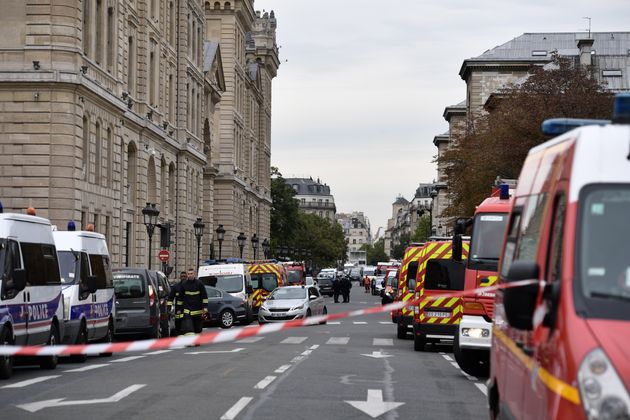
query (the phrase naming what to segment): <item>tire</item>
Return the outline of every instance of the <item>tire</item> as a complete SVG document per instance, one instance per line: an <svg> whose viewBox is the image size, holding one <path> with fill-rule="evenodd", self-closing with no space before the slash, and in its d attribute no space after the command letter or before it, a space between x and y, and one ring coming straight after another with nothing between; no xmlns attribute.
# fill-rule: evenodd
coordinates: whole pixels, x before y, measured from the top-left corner
<svg viewBox="0 0 630 420"><path fill-rule="evenodd" d="M11 376L14 362L14 358L11 356L0 356L0 379L9 379ZM2 327L2 332L0 335L0 345L13 345L13 340L11 331L7 325Z"/></svg>
<svg viewBox="0 0 630 420"><path fill-rule="evenodd" d="M406 339L407 337L407 326L400 321L400 319L398 319L397 326L397 338L400 339Z"/></svg>
<svg viewBox="0 0 630 420"><path fill-rule="evenodd" d="M56 369L58 362L58 356L41 356L39 363L41 369L52 370ZM46 345L55 345L59 344L59 334L57 326L54 322L51 327L50 333Z"/></svg>
<svg viewBox="0 0 630 420"><path fill-rule="evenodd" d="M489 376L489 352L461 349L459 345L459 333L454 337L453 350L454 357L460 368L467 374L479 378L485 378Z"/></svg>
<svg viewBox="0 0 630 420"><path fill-rule="evenodd" d="M221 328L227 329L232 327L234 325L235 317L234 313L230 310L228 309L224 309L219 315L219 319Z"/></svg>
<svg viewBox="0 0 630 420"><path fill-rule="evenodd" d="M427 341L425 336L421 334L419 335L414 333L414 351L424 351L425 347Z"/></svg>
<svg viewBox="0 0 630 420"><path fill-rule="evenodd" d="M325 305L322 312L322 315L327 315L327 308ZM328 323L327 322L325 319L324 321L320 322L320 325L324 325Z"/></svg>
<svg viewBox="0 0 630 420"><path fill-rule="evenodd" d="M100 341L103 343L113 343L114 337L114 326L112 320L110 319L106 336ZM100 353L100 356L105 357L111 357L112 353L110 352L106 352L108 353Z"/></svg>
<svg viewBox="0 0 630 420"><path fill-rule="evenodd" d="M80 327L76 342L77 345L84 345L88 344L88 336L86 327L84 322ZM70 357L70 361L74 363L84 363L87 359L87 355L83 354L77 354Z"/></svg>

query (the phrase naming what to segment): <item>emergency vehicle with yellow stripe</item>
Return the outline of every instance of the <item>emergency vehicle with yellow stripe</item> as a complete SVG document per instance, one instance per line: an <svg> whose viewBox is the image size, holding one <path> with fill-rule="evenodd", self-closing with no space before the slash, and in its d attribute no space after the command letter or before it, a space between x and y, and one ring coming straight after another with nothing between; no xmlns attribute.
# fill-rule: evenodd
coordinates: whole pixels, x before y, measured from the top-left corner
<svg viewBox="0 0 630 420"><path fill-rule="evenodd" d="M630 94L617 94L612 122L558 119L545 121L542 128L545 134L558 136L530 150L520 173L499 266L499 284L506 287L496 293L488 396L491 418L556 419L630 419L630 224Z"/></svg>
<svg viewBox="0 0 630 420"><path fill-rule="evenodd" d="M418 264L415 289L415 299L420 302L414 306L413 333L415 351L423 351L426 344L453 340L463 313L463 299L458 297L448 298L441 296L459 290L464 290L464 273L465 267L462 260L468 257L470 243L462 241L461 235L456 235L452 241L441 241L429 242L424 245Z"/></svg>
<svg viewBox="0 0 630 420"><path fill-rule="evenodd" d="M415 291L415 287L419 261L421 258L426 247L422 244L412 244L406 248L398 275L398 287L394 302L408 301L414 297ZM412 305L410 305L398 310L391 311L392 322L397 324L397 338L402 339L407 338L408 332L412 331L414 314Z"/></svg>
<svg viewBox="0 0 630 420"><path fill-rule="evenodd" d="M510 196L510 187L515 185L515 181L502 181L498 179L491 196L487 198L476 208L473 218L458 221L463 230L465 225L472 227L470 253L466 263L465 278L465 290L474 289L492 286L498 281L497 269L501 248L504 240L507 221L512 205L512 200ZM491 343L492 320L494 309L494 292L483 291L474 295L468 295L463 298L464 312L453 345L454 356L461 369L468 374L474 376L487 377L489 372L489 356Z"/></svg>
<svg viewBox="0 0 630 420"><path fill-rule="evenodd" d="M306 270L304 262L294 261L282 262L282 265L286 268L287 272L287 285L305 285L306 277Z"/></svg>
<svg viewBox="0 0 630 420"><path fill-rule="evenodd" d="M247 269L250 274L253 291L250 297L253 313L257 314L260 307L266 298L275 288L283 286L287 284L287 270L283 265L274 260L267 260L265 261L253 261L247 263Z"/></svg>

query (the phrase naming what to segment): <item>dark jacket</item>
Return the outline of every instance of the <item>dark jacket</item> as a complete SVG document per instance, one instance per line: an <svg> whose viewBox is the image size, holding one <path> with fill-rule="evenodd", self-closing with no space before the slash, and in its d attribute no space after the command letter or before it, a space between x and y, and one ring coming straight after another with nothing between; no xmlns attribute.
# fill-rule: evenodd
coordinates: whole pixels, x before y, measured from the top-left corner
<svg viewBox="0 0 630 420"><path fill-rule="evenodd" d="M205 287L201 281L195 278L196 279L182 281L179 286L179 300L182 304L182 311L183 315L197 316L201 316L208 303L208 296Z"/></svg>

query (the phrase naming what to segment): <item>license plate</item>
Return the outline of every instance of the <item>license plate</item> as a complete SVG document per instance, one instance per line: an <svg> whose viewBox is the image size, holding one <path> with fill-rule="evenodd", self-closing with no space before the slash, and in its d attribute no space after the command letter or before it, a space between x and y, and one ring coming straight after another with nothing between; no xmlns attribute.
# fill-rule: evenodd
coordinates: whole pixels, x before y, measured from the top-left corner
<svg viewBox="0 0 630 420"><path fill-rule="evenodd" d="M425 311L425 316L432 318L446 318L450 317L450 312L434 311Z"/></svg>
<svg viewBox="0 0 630 420"><path fill-rule="evenodd" d="M285 312L275 312L270 314L272 315L270 316L275 317L281 317L286 316L287 313Z"/></svg>

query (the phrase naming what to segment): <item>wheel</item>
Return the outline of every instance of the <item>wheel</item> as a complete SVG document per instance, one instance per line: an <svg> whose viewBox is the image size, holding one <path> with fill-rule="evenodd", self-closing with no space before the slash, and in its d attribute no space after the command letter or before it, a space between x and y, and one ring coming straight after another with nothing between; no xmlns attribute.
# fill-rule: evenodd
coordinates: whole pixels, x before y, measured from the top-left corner
<svg viewBox="0 0 630 420"><path fill-rule="evenodd" d="M322 315L327 315L327 309L325 305L322 312ZM328 323L327 322L325 319L324 321L320 322L320 325L324 325Z"/></svg>
<svg viewBox="0 0 630 420"><path fill-rule="evenodd" d="M461 349L459 345L459 334L456 334L453 345L453 351L454 357L459 366L466 374L480 378L489 377L489 352L478 350Z"/></svg>
<svg viewBox="0 0 630 420"><path fill-rule="evenodd" d="M0 379L7 379L11 378L14 359L12 356L0 356ZM0 345L13 345L13 340L11 332L7 325L2 327L2 332L0 335Z"/></svg>
<svg viewBox="0 0 630 420"><path fill-rule="evenodd" d="M399 319L398 318L397 327L397 338L400 339L406 339L407 337L407 326Z"/></svg>
<svg viewBox="0 0 630 420"><path fill-rule="evenodd" d="M220 324L221 328L228 329L226 328L231 328L234 324L234 314L231 310L227 309L225 309L219 314Z"/></svg>
<svg viewBox="0 0 630 420"><path fill-rule="evenodd" d="M426 338L425 336L421 334L419 335L414 333L414 350L417 351L424 351L424 350L426 343Z"/></svg>
<svg viewBox="0 0 630 420"><path fill-rule="evenodd" d="M55 369L58 363L58 356L41 356L39 364L40 368L44 369L51 370ZM46 345L57 345L59 342L59 334L57 326L53 323L51 327L50 333Z"/></svg>
<svg viewBox="0 0 630 420"><path fill-rule="evenodd" d="M84 322L82 323L77 337L76 344L79 345L86 345L88 342L88 336L86 327ZM70 361L77 363L84 363L87 359L87 355L83 354L77 354L70 357Z"/></svg>
<svg viewBox="0 0 630 420"><path fill-rule="evenodd" d="M113 343L114 337L114 328L113 321L110 319L106 336L100 341L103 343ZM106 352L108 353L100 353L100 356L107 357L111 357L113 353L109 352Z"/></svg>

